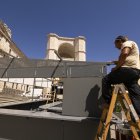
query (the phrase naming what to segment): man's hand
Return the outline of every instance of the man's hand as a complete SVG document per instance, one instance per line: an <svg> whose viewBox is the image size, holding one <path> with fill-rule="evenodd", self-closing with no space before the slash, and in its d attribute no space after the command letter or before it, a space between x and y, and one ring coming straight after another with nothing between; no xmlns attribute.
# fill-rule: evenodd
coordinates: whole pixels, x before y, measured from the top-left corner
<svg viewBox="0 0 140 140"><path fill-rule="evenodd" d="M116 66L118 63L118 61L112 61L112 64L113 62Z"/></svg>
<svg viewBox="0 0 140 140"><path fill-rule="evenodd" d="M111 72L117 70L119 68L115 67L111 69Z"/></svg>

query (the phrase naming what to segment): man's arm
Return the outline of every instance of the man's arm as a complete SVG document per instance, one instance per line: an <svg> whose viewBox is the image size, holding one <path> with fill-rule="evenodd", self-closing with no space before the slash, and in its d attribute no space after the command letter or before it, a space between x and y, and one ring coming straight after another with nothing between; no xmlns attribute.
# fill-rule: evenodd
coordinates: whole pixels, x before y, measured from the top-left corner
<svg viewBox="0 0 140 140"><path fill-rule="evenodd" d="M125 47L121 52L120 57L119 55L119 59L117 63L116 67L113 68L112 71L116 70L121 67L124 63L131 50L131 48L129 47Z"/></svg>

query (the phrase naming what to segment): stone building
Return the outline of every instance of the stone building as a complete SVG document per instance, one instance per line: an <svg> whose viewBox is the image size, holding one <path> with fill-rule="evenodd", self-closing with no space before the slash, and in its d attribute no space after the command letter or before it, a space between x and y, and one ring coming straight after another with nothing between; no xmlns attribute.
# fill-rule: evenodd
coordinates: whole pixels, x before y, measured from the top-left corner
<svg viewBox="0 0 140 140"><path fill-rule="evenodd" d="M0 57L4 57L6 56L13 57L22 58L26 58L26 56L16 45L11 38L12 36L11 30L8 27L3 21L0 21ZM8 87L12 87L16 89L23 90L25 90L27 86L28 85L23 85L23 79L16 79L10 78L12 79L3 78L1 79L0 80L0 89L2 92L3 88Z"/></svg>
<svg viewBox="0 0 140 140"><path fill-rule="evenodd" d="M46 57L47 60L56 60L61 59L55 54L54 50L57 51L58 55L64 60L71 61L86 61L86 46L85 37L81 36L75 37L76 38L61 37L56 34L52 33L51 32L48 36L47 46ZM58 84L62 79L60 79L59 77L52 80L52 86L55 83L57 86Z"/></svg>
<svg viewBox="0 0 140 140"><path fill-rule="evenodd" d="M15 57L20 58L26 58L25 54L20 50L12 40L11 37L12 36L11 31L6 24L1 21L0 22L0 50L2 50L7 53ZM0 55L3 56L5 55L1 53Z"/></svg>
<svg viewBox="0 0 140 140"><path fill-rule="evenodd" d="M51 33L48 35L47 46L46 59L58 60L59 59L55 53L54 52L55 49L63 60L74 61L86 61L86 54L85 37L81 36L75 38L61 37L53 33ZM49 79L37 78L1 78L0 81L0 88L1 92L4 88L9 88L23 91L25 92L30 90L33 91L33 88L34 86L43 89L41 90L48 93L51 89L52 79L48 78ZM8 26L4 23L5 22L0 21L0 57L5 57L5 54L9 54L9 57L26 58L27 58L25 54L21 51L13 41L12 38L12 33Z"/></svg>
<svg viewBox="0 0 140 140"><path fill-rule="evenodd" d="M76 37L76 38L60 37L57 35L53 33L50 33L48 36L47 48L47 52L46 59L50 59L57 60L58 58L54 52L54 50L56 50L60 56L61 56L63 60L78 61L86 61L86 48L85 37L81 36Z"/></svg>
<svg viewBox="0 0 140 140"><path fill-rule="evenodd" d="M2 21L0 21L0 57L4 57L6 56L20 58L27 58L27 57L17 46L12 39L12 33L8 26ZM1 78L0 81L0 91L6 90L6 92L11 90L10 89L14 89L16 90L25 92L33 89L34 79L35 81L36 86L37 86L42 88L47 86L46 80L44 80L41 78L35 78L37 79L31 78ZM42 85L42 81L44 82ZM13 90L11 91L13 92L14 92Z"/></svg>

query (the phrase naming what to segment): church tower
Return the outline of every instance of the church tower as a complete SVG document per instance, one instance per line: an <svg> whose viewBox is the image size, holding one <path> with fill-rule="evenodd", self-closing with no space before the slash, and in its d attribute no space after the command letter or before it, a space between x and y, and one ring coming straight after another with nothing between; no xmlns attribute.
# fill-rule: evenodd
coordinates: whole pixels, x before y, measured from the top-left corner
<svg viewBox="0 0 140 140"><path fill-rule="evenodd" d="M53 33L51 33L48 35L47 50L46 59L58 60L58 58L54 52L54 50L56 50L60 56L61 56L63 60L76 61L86 61L86 54L85 37L81 36L76 37L76 38L60 37L57 35Z"/></svg>

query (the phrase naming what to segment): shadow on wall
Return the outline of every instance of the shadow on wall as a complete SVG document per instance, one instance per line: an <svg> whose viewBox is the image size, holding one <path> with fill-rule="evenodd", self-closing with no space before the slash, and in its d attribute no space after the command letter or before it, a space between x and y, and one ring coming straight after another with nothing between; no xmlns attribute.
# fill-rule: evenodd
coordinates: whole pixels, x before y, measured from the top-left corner
<svg viewBox="0 0 140 140"><path fill-rule="evenodd" d="M100 103L101 105L102 100L103 100L101 96L99 98L100 87L97 85L96 85L92 88L91 89L88 95L86 100L86 104L85 111L87 111L89 113L88 116L89 117L100 117L101 115L102 110L99 108Z"/></svg>

